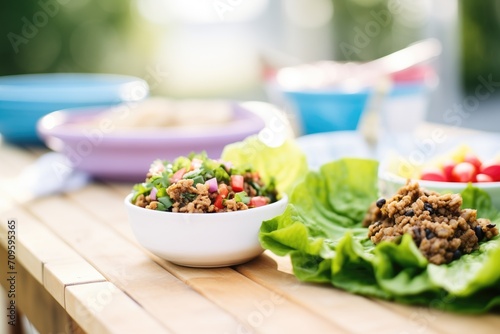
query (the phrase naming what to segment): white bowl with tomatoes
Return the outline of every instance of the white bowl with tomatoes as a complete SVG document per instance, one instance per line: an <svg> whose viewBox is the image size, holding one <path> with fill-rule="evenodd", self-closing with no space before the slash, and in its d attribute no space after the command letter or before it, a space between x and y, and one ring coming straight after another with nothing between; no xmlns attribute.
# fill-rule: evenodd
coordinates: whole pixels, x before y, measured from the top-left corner
<svg viewBox="0 0 500 334"><path fill-rule="evenodd" d="M444 157L437 162L423 167L419 173L411 178L417 180L422 187L442 193L450 192L454 193L458 193L464 190L470 183L483 190L490 195L493 205L500 210L500 161L496 160L488 161L483 161L480 157L473 153L466 153L462 157L453 159ZM397 190L407 182L407 178L388 171L381 171L379 176L381 188L383 195L390 196L397 192Z"/></svg>
<svg viewBox="0 0 500 334"><path fill-rule="evenodd" d="M250 165L236 166L229 162L211 159L204 152L186 157L182 156L172 161L155 159L146 175L145 181L134 185L132 192L124 201L133 233L140 244L155 255L176 264L193 267L219 267L235 265L251 260L263 252L258 236L262 222L273 218L283 213L287 205L287 194L278 194L273 178L264 181L258 172L252 169Z"/></svg>
<svg viewBox="0 0 500 334"><path fill-rule="evenodd" d="M132 193L125 198L124 202L129 218L133 233L141 245L154 254L164 259L179 265L193 267L222 267L234 265L246 262L260 255L263 251L258 238L261 223L283 213L289 201L285 193L279 201L273 203L247 210L209 214L163 212L141 208L131 203Z"/></svg>

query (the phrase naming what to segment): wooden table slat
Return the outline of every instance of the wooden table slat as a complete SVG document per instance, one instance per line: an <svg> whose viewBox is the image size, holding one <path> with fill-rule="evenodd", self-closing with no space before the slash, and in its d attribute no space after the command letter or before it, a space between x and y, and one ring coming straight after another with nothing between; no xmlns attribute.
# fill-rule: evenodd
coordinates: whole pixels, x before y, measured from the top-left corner
<svg viewBox="0 0 500 334"><path fill-rule="evenodd" d="M259 283L283 294L333 322L348 332L355 333L397 333L405 331L409 334L418 333L411 330L411 321L407 318L390 311L367 298L335 289L327 285L309 284L298 281L289 268L284 271L277 271L278 266L288 267L289 258L280 258L267 251L263 256L247 264L238 266L236 270ZM370 318L378 321L359 321L359 310L370 309ZM429 328L428 334L437 332ZM329 293L325 293L325 289L329 289Z"/></svg>
<svg viewBox="0 0 500 334"><path fill-rule="evenodd" d="M78 260L67 260L52 261L44 265L44 286L59 303L64 307L65 305L65 291L67 286L80 284L106 281L104 277L93 267L86 261L82 257Z"/></svg>
<svg viewBox="0 0 500 334"><path fill-rule="evenodd" d="M498 314L487 314L477 315L459 314L437 310L432 308L421 306L411 306L398 304L386 301L378 300L377 302L383 305L393 312L404 316L411 320L411 327L421 333L427 332L429 328L435 328L446 333L453 334L466 332L486 334L495 334L499 333L500 323L500 318Z"/></svg>
<svg viewBox="0 0 500 334"><path fill-rule="evenodd" d="M47 263L64 260L68 263L78 263L82 264L86 262L72 248L53 233L45 226L29 213L19 208L7 211L0 211L1 241L3 244L8 240L4 234L7 229L7 220L15 217L17 227L16 236L17 240L16 245L17 251L16 260L23 264L36 280L42 284L44 283L44 267ZM94 270L94 275L99 273Z"/></svg>
<svg viewBox="0 0 500 334"><path fill-rule="evenodd" d="M118 334L127 333L171 333L142 308L119 289L111 283L107 282L100 282L98 283L93 283L68 286L65 301L67 311L71 317L75 319L82 328L89 333L114 333Z"/></svg>

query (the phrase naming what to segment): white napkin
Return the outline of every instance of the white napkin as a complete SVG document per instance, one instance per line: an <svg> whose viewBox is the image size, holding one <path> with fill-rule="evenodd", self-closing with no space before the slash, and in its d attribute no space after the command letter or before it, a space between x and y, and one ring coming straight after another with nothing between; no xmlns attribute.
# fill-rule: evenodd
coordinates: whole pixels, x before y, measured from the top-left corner
<svg viewBox="0 0 500 334"><path fill-rule="evenodd" d="M67 159L62 153L51 152L43 155L34 163L23 170L19 177L19 182L21 187L26 190L35 197L39 197L57 193L73 191L81 188L90 182L91 178L89 174L75 170Z"/></svg>

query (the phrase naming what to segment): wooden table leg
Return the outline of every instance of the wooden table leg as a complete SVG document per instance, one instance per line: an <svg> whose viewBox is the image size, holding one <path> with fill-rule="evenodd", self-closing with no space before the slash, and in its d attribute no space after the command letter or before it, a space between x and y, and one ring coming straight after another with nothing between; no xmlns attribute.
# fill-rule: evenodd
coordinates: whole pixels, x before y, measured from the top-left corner
<svg viewBox="0 0 500 334"><path fill-rule="evenodd" d="M15 303L18 314L24 314L36 329L39 333L84 333L74 320L69 316L65 310L47 291L20 263L16 263L15 286ZM6 266L1 266L0 280L4 291L9 291L8 283L9 274L7 274ZM17 318L16 326L10 326L13 333L22 333L20 318ZM7 258L7 253L4 247L0 247L0 262ZM10 306L10 300L7 295L7 301Z"/></svg>

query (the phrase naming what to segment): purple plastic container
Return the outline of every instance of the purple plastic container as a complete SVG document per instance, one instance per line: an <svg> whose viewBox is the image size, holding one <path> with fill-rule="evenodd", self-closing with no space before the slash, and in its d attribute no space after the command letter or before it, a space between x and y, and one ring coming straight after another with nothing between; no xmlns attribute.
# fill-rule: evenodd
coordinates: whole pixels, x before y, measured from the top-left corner
<svg viewBox="0 0 500 334"><path fill-rule="evenodd" d="M166 127L161 129L146 129L114 130L112 124L101 123L92 127L81 126L81 122L87 122L100 113L109 109L104 107L73 110L64 110L51 113L42 118L37 125L38 133L49 148L62 153L69 159L68 166L55 166L64 173L65 167L70 167L87 172L96 177L102 179L138 182L143 180L151 164L155 159L170 160L196 152L206 151L209 157L216 158L220 156L225 145L241 140L251 135L259 133L265 126L264 120L251 111L243 108L240 104L235 103L233 109L233 119L226 124L193 129L171 128Z"/></svg>

